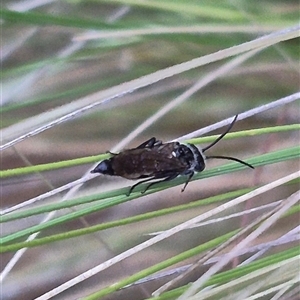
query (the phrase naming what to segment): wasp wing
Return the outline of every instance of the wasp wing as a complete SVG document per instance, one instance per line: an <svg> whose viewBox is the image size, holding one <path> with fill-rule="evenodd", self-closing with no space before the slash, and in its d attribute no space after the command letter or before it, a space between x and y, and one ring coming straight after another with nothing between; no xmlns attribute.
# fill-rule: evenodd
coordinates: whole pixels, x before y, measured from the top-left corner
<svg viewBox="0 0 300 300"><path fill-rule="evenodd" d="M179 174L185 171L186 165L174 155L174 150L179 144L175 142L173 143L168 143L155 146L152 148L138 148L126 150L122 152L113 158L112 162L115 172L120 176L130 179L135 179L152 177L159 178L170 176L170 174Z"/></svg>

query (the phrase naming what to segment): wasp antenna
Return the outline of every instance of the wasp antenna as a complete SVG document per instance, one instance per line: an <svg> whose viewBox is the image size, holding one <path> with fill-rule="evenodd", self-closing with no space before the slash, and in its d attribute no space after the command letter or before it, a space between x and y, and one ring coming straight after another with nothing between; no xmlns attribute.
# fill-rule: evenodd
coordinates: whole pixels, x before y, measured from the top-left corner
<svg viewBox="0 0 300 300"><path fill-rule="evenodd" d="M254 167L250 164L237 158L225 156L206 156L206 159L213 159L211 158L219 159L223 159L235 161L240 163L241 164L242 164L251 168L254 169Z"/></svg>
<svg viewBox="0 0 300 300"><path fill-rule="evenodd" d="M238 115L235 115L234 119L233 120L227 130L219 136L216 140L206 147L202 149L202 152L204 152L213 146L217 143L230 131L237 119Z"/></svg>

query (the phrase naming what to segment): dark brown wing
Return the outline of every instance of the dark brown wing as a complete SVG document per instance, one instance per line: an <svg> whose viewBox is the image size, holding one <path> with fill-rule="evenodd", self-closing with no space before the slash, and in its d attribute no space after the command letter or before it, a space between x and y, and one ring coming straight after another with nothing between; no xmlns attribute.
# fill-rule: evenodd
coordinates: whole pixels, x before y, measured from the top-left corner
<svg viewBox="0 0 300 300"><path fill-rule="evenodd" d="M112 158L112 166L116 174L125 178L134 179L145 178L159 175L164 178L164 174L168 174L172 172L179 174L186 170L186 165L181 161L173 155L174 150L178 145L178 143L168 143L155 146L152 148L138 148L126 150L117 155Z"/></svg>

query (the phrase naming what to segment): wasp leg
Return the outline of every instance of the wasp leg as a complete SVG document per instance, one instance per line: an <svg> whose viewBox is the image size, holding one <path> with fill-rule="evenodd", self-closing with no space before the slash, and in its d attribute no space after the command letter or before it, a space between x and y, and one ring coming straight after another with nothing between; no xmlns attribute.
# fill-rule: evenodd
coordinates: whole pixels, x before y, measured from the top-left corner
<svg viewBox="0 0 300 300"><path fill-rule="evenodd" d="M155 137L153 137L151 138L140 145L135 149L151 148L155 147L153 146L158 146L162 144L162 141L158 140L157 141Z"/></svg>
<svg viewBox="0 0 300 300"><path fill-rule="evenodd" d="M104 152L107 154L112 154L110 155L114 156L118 154L108 151Z"/></svg>
<svg viewBox="0 0 300 300"><path fill-rule="evenodd" d="M154 177L150 177L152 178L149 178L145 180L143 180L137 183L132 186L131 187L129 190L129 192L125 195L128 196L129 196L133 190L135 188L139 185L141 184L152 180L156 178Z"/></svg>
<svg viewBox="0 0 300 300"><path fill-rule="evenodd" d="M173 174L159 181L156 181L149 184L144 191L141 192L144 193L152 186L159 183L169 181L175 178L180 174L176 173L174 174Z"/></svg>
<svg viewBox="0 0 300 300"><path fill-rule="evenodd" d="M187 185L190 181L194 174L194 172L189 173L191 174L187 174L185 175L189 175L186 182L185 182L184 186L181 191L181 192L185 192L184 191Z"/></svg>
<svg viewBox="0 0 300 300"><path fill-rule="evenodd" d="M141 192L143 194L152 186L155 184L162 182L168 181L173 179L177 177L179 175L178 173L172 174L171 175L165 174L158 177L157 176L153 176L145 180L140 181L132 186L131 187L129 191L126 195L129 196L133 190L135 188L139 185L143 183L151 181L151 180L163 178L162 180L153 182L148 185L145 190Z"/></svg>

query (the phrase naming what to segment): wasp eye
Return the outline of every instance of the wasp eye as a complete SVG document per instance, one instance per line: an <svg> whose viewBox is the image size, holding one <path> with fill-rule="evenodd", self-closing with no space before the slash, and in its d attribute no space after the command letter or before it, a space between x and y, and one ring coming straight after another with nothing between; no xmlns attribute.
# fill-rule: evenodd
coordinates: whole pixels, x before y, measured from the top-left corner
<svg viewBox="0 0 300 300"><path fill-rule="evenodd" d="M114 175L114 170L113 172L111 161L109 160L104 160L98 164L91 172L92 173L99 173L109 175Z"/></svg>

